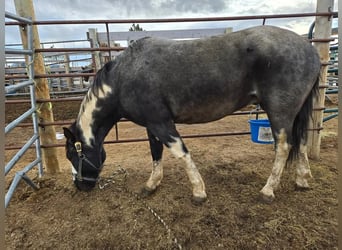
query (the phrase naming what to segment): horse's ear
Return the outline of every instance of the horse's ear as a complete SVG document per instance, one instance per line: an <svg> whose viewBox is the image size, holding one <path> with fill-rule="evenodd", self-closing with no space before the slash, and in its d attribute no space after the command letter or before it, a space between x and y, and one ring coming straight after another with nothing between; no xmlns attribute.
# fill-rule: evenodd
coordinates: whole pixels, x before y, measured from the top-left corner
<svg viewBox="0 0 342 250"><path fill-rule="evenodd" d="M64 135L67 139L73 141L73 142L76 141L75 135L67 128L65 127L63 127Z"/></svg>

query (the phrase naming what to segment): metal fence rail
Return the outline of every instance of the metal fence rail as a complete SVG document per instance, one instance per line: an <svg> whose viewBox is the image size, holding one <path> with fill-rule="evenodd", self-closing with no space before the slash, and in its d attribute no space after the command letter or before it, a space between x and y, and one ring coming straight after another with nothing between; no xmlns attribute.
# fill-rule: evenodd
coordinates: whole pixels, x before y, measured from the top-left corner
<svg viewBox="0 0 342 250"><path fill-rule="evenodd" d="M5 91L6 93L29 86L31 108L19 117L8 124L5 128L5 134L9 133L23 121L31 115L33 123L33 135L8 162L5 167L5 176L13 169L16 164L31 146L35 145L36 154L36 158L22 169L16 172L6 193L5 198L5 207L7 207L19 183L22 179L28 184L35 189L38 189L31 179L26 175L30 170L36 166L38 166L38 172L40 177L42 174L42 166L41 147L39 139L38 124L38 120L36 114L36 105L34 80L34 69L32 64L34 52L33 43L32 22L30 19L24 18L8 12L5 12L5 17L15 20L25 26L27 34L28 44L28 49L5 49L5 54L15 54L26 55L28 64L27 63L28 76L29 80L24 81L14 86L5 87Z"/></svg>
<svg viewBox="0 0 342 250"><path fill-rule="evenodd" d="M126 48L122 47L110 47L110 33L109 24L113 25L123 23L151 23L190 22L203 22L222 21L245 20L260 20L261 24L265 24L267 20L283 18L313 17L318 16L324 16L337 17L337 12L328 12L324 13L301 13L291 14L269 15L245 16L223 17L201 18L184 18L162 19L136 19L114 20L80 20L34 21L33 25L63 25L86 24L105 24L108 47L88 48L38 48L34 51L38 53L67 52L73 52L86 51L90 52L101 51L110 53L112 51L120 51ZM71 77L94 76L96 73L63 73L61 74L36 74L35 78L63 77ZM219 134L184 135L184 137L199 137L231 135L231 134L236 135L236 133L217 133ZM45 102L69 101L71 99L65 98L56 98L58 99L41 100L37 100L38 103ZM127 142L127 140L120 140L117 127L115 129L116 137L116 141L110 141L107 143L116 143ZM311 36L309 40L312 42L329 42L333 40L333 38L329 39L316 39ZM39 124L42 126L46 126L66 124L70 124L70 121L66 122L57 121L49 124ZM61 142L60 144L42 145L42 147L61 147L65 145ZM134 140L129 140L129 142L137 142L142 140L141 138L137 138ZM6 149L13 149L19 145L14 146L6 146ZM242 131L240 135L248 134L250 131ZM6 22L6 25L14 25L14 22ZM324 107L316 107L317 110L324 110ZM21 77L23 76L10 76L12 78ZM328 86L320 86L320 88L327 88ZM323 128L319 127L314 130L320 130ZM239 115L244 113L238 112ZM323 65L326 62L322 62Z"/></svg>

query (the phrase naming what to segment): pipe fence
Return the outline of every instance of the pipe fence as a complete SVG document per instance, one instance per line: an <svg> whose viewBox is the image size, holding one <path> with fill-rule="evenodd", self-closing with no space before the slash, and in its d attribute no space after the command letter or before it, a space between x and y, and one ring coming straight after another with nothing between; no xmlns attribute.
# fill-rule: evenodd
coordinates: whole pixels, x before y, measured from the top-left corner
<svg viewBox="0 0 342 250"><path fill-rule="evenodd" d="M105 20L74 20L40 21L33 21L32 25L50 25L99 24L105 25L107 36L107 41L108 47L88 48L36 48L34 53L43 53L52 52L56 53L61 52L65 53L78 52L104 52L121 51L125 49L125 47L110 47L109 32L110 34L109 24L138 23L162 23L185 22L209 22L255 20L260 20L263 25L266 24L267 20L275 19L294 18L325 16L332 18L337 17L337 12L327 12L323 13L298 13L292 14L245 16L221 17L199 18L180 18L158 19L127 19ZM96 69L95 68L93 73L67 73L37 74L33 77L38 78L87 77L94 77ZM192 138L218 136L241 135L251 134L248 130L241 132L235 132L204 134L184 135L183 138ZM45 102L62 102L79 101L84 97L78 97L74 98L57 98L41 100L43 99L36 100L37 104ZM138 138L130 140L120 140L119 135L118 127L115 125L116 140L108 141L104 143L115 143L134 142L145 141L148 139L142 139ZM50 123L39 123L38 126L70 125L72 121L57 121ZM327 43L333 41L335 38L325 39L316 39L312 37L308 39L312 42L318 42ZM6 22L6 25L21 25L25 24L23 19L18 22ZM42 148L53 147L61 147L65 144L59 144L41 145ZM234 113L233 115L250 115L252 112L243 112L239 111ZM10 104L18 103L21 101L15 100L9 100L5 103ZM21 79L24 77L22 76L9 76L6 78L17 79ZM5 146L5 149L15 149L21 146ZM324 110L324 107L315 107L315 110ZM84 94L86 90L75 93L78 94ZM322 62L323 65L331 64L328 62ZM319 88L327 88L328 84L323 86ZM313 129L321 131L322 127ZM30 126L27 124L22 124L22 126ZM30 53L30 51L24 51L24 53Z"/></svg>
<svg viewBox="0 0 342 250"><path fill-rule="evenodd" d="M22 169L15 172L14 177L6 193L5 200L5 207L7 207L13 194L19 183L22 179L34 189L39 189L30 178L26 175L30 170L36 166L38 166L39 177L42 175L42 165L41 148L38 129L38 122L36 112L35 85L34 87L34 70L32 62L34 54L32 26L32 20L28 19L6 12L4 17L16 20L22 24L27 33L28 45L28 49L5 49L5 54L12 54L25 55L27 56L28 80L22 82L14 86L5 87L5 91L6 93L20 89L25 87L29 87L30 93L30 109L8 124L5 128L5 134L8 134L16 127L27 118L31 116L32 117L33 135L26 143L18 148L19 150L8 162L5 166L5 176L13 169L16 164L29 148L35 145L36 154L36 158Z"/></svg>

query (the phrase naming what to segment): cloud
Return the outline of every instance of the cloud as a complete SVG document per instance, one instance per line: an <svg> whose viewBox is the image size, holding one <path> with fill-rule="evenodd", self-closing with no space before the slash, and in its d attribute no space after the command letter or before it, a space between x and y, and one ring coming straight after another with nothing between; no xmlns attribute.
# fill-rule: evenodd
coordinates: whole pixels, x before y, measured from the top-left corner
<svg viewBox="0 0 342 250"><path fill-rule="evenodd" d="M149 0L83 0L58 0L54 1L40 0L33 0L37 20L69 20L92 19L127 19L150 18L169 18L231 16L244 15L278 14L308 12L315 12L316 8L316 0L293 0L281 1L259 0ZM93 27L97 28L101 31L105 30L105 25L93 25L63 26L60 25L56 26L45 26L39 27L41 40L63 40L84 38L88 28ZM252 21L212 22L191 23L141 24L145 30L170 29L204 28L217 27L233 27L235 30L261 24L261 20L254 20ZM299 19L295 20L284 19L274 20L268 20L267 23L286 27L295 31L300 32L307 30L314 18ZM117 25L119 24L110 25L111 31L127 31L132 24ZM5 5L6 11L15 12L13 0L5 0ZM7 35L7 27L6 30L6 43L13 35ZM337 9L337 0L335 0L335 9Z"/></svg>
<svg viewBox="0 0 342 250"><path fill-rule="evenodd" d="M181 1L161 1L159 6L157 6L161 9L166 10L175 10L177 14L178 13L217 13L227 8L227 1L219 0L214 1L212 0L195 1L191 0L183 0Z"/></svg>

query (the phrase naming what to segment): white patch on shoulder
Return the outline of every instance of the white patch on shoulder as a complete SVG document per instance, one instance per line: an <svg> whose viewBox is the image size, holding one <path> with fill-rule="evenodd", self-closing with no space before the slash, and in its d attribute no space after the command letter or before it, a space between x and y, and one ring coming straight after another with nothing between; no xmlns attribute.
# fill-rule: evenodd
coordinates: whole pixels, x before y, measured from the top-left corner
<svg viewBox="0 0 342 250"><path fill-rule="evenodd" d="M93 116L93 112L98 110L99 112L100 108L96 107L97 101L99 99L103 99L107 97L108 95L112 93L112 89L107 84L103 84L101 89L99 89L98 96L97 98L94 94L93 95L92 89L89 89L87 94L84 98L81 105L80 111L78 115L78 124L83 132L83 134L85 138L85 143L89 146L91 146L91 142L94 138L94 136L92 132Z"/></svg>
<svg viewBox="0 0 342 250"><path fill-rule="evenodd" d="M99 98L101 99L105 98L110 94L112 93L112 88L106 84L104 83L103 82L102 89L99 89Z"/></svg>

